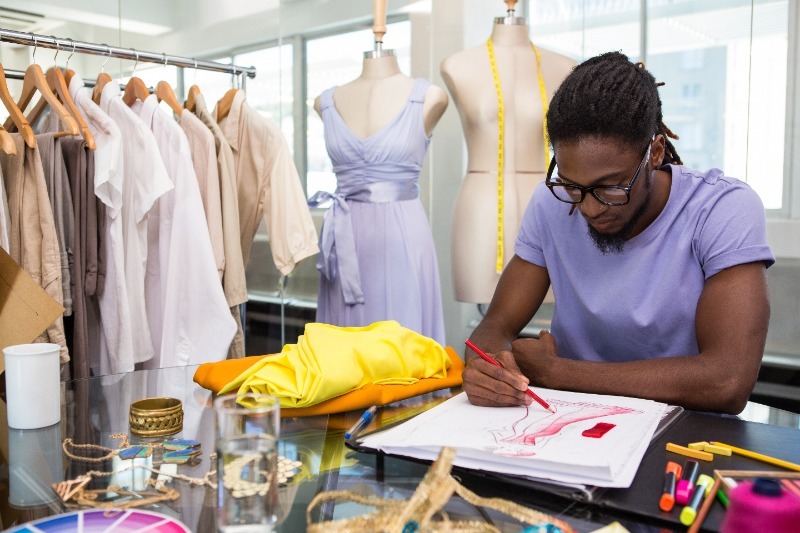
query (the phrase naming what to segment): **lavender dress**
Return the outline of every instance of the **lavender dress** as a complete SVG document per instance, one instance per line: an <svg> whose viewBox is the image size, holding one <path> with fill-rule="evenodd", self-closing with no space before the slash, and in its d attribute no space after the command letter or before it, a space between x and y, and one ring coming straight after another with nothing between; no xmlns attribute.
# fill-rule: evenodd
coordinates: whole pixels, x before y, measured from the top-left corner
<svg viewBox="0 0 800 533"><path fill-rule="evenodd" d="M337 178L337 188L334 194L319 191L309 202L313 207L332 200L332 205L325 214L317 267L321 271L316 321L342 326L362 326L383 320L395 320L404 326L444 344L445 340L438 265L432 235L419 195L418 178L430 140L425 132L422 113L424 96L431 82L417 78L405 107L395 118L371 136L362 140L350 131L334 106L333 95L335 87L322 92L320 103L327 149Z"/></svg>

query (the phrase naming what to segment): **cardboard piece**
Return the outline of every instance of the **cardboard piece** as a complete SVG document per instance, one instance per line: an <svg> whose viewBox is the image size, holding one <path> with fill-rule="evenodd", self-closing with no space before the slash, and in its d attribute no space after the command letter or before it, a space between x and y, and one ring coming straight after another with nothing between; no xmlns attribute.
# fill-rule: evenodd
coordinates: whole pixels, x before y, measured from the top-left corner
<svg viewBox="0 0 800 533"><path fill-rule="evenodd" d="M41 288L4 250L0 247L0 372L4 371L4 359L2 348L13 345L31 343L39 335L60 315L64 312L64 308Z"/></svg>

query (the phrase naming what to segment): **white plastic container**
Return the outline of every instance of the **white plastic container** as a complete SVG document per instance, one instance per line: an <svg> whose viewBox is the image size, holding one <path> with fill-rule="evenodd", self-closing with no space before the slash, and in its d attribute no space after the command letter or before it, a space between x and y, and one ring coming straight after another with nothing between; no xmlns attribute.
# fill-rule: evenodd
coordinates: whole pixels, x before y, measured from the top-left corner
<svg viewBox="0 0 800 533"><path fill-rule="evenodd" d="M31 429L47 427L59 422L61 413L60 404L60 370L59 345L48 343L37 343L11 346L4 348L5 364L6 395L8 426L15 429Z"/></svg>

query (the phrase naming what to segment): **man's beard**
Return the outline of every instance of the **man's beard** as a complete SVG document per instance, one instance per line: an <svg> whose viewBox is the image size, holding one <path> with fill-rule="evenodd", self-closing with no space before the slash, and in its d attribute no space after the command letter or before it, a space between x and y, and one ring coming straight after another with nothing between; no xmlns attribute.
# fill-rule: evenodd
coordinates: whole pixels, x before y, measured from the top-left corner
<svg viewBox="0 0 800 533"><path fill-rule="evenodd" d="M636 210L629 221L625 224L621 230L613 233L601 233L588 223L588 233L595 245L601 253L605 255L611 253L620 254L624 251L625 245L631 234L635 226L641 218L649 205L651 198L651 182L649 171L646 175L645 186L647 193L645 200L641 206Z"/></svg>

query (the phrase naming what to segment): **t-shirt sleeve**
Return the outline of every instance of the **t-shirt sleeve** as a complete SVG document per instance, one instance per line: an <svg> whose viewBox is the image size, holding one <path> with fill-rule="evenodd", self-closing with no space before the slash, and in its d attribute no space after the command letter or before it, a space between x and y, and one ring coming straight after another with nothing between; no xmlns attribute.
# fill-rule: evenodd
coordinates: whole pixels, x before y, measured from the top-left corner
<svg viewBox="0 0 800 533"><path fill-rule="evenodd" d="M762 201L755 192L746 184L740 182L727 188L710 208L707 216L696 238L697 251L706 279L729 267L752 262L763 261L768 269L776 260L767 242L765 212Z"/></svg>
<svg viewBox="0 0 800 533"><path fill-rule="evenodd" d="M538 266L546 268L545 258L543 248L543 237L542 232L544 224L543 212L545 208L543 204L543 199L544 195L548 194L544 185L538 185L536 190L525 211L520 228L515 243L515 254L525 260Z"/></svg>

